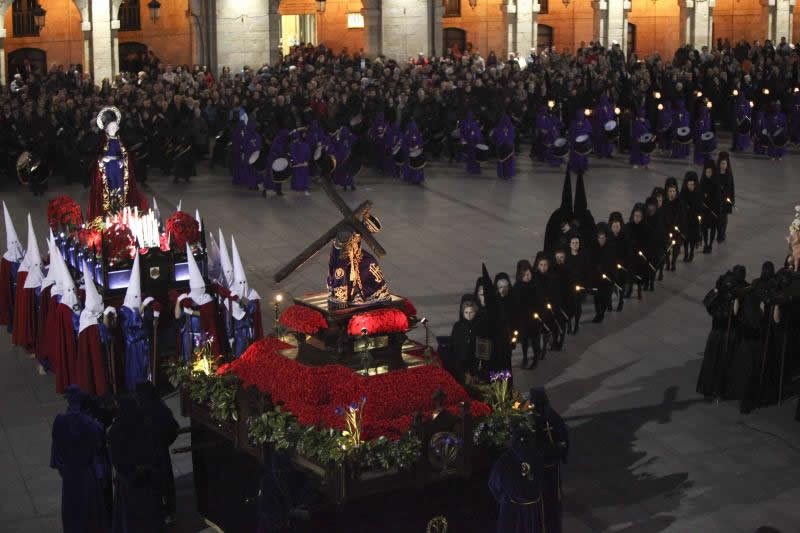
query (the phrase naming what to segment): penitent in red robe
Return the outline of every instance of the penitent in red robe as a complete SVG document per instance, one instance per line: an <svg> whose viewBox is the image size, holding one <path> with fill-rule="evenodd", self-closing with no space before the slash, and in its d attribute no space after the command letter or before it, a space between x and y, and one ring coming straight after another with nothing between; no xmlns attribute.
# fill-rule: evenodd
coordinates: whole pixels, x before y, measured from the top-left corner
<svg viewBox="0 0 800 533"><path fill-rule="evenodd" d="M35 351L38 361L43 364L50 358L47 352L48 327L48 320L51 303L51 288L54 286L51 284L41 291L39 299L37 326L37 333L35 345Z"/></svg>
<svg viewBox="0 0 800 533"><path fill-rule="evenodd" d="M12 307L13 303L12 284L12 263L4 257L0 261L0 325L7 325L11 323L13 310Z"/></svg>
<svg viewBox="0 0 800 533"><path fill-rule="evenodd" d="M69 385L74 382L77 363L77 343L75 337L78 319L72 309L63 304L59 303L52 313L54 325L50 356L51 363L56 377L56 392L61 395Z"/></svg>
<svg viewBox="0 0 800 533"><path fill-rule="evenodd" d="M113 213L106 213L104 206L104 196L107 186L105 176L100 166L100 162L107 147L108 142L106 142L94 165L91 186L89 193L88 220L93 220L97 217L103 217ZM138 207L141 212L147 211L148 207L148 202L145 196L140 192L134 173L134 165L120 140L123 153L122 157L123 165L123 179L127 181L127 191L124 204L131 207Z"/></svg>
<svg viewBox="0 0 800 533"><path fill-rule="evenodd" d="M105 347L100 337L100 325L96 324L87 327L79 333L77 347L77 356L76 365L73 372L74 376L73 383L79 386L82 391L99 396L105 395L109 387L106 369Z"/></svg>
<svg viewBox="0 0 800 533"><path fill-rule="evenodd" d="M16 344L24 349L29 353L34 353L36 343L38 324L38 316L36 302L36 288L24 288L18 294L17 300L15 302L15 319L13 327L13 337Z"/></svg>
<svg viewBox="0 0 800 533"><path fill-rule="evenodd" d="M28 303L32 303L33 300L26 302L24 296L24 286L28 273L26 272L18 272L16 288L14 298L14 311L12 329L12 344L19 346L23 346L23 331L31 325L24 325L23 322L30 318L28 313L26 312L25 307Z"/></svg>

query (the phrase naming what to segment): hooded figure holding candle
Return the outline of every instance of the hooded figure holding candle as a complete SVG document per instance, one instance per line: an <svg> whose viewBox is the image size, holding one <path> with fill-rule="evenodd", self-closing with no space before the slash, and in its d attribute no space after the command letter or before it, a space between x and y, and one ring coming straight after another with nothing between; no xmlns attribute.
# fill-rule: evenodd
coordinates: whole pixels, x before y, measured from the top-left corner
<svg viewBox="0 0 800 533"><path fill-rule="evenodd" d="M188 264L190 289L188 293L181 294L177 299L175 309L175 317L179 324L180 340L179 338L180 353L184 361L191 361L194 349L203 343L204 339L211 339L213 355L222 355L221 347L217 330L217 307L215 299L207 293L205 281L188 244L186 249Z"/></svg>
<svg viewBox="0 0 800 533"><path fill-rule="evenodd" d="M225 301L227 311L226 320L226 327L232 353L235 357L239 357L251 343L263 337L263 329L261 321L260 298L257 292L249 287L242 263L235 240L232 237L233 271L234 280L231 289L231 298Z"/></svg>
<svg viewBox="0 0 800 533"><path fill-rule="evenodd" d="M125 353L124 367L125 371L125 386L127 391L133 392L137 384L150 380L154 369L151 368L153 324L153 319L160 314L160 304L151 297L142 300L140 272L140 258L137 252L131 273L123 304L119 310L120 326L124 337Z"/></svg>

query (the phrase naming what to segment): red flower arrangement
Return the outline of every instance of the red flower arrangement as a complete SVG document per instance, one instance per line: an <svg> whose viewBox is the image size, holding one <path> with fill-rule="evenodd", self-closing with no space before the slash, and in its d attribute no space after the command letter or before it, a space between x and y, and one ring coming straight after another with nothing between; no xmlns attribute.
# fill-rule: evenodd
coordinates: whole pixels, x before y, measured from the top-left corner
<svg viewBox="0 0 800 533"><path fill-rule="evenodd" d="M408 299L404 297L402 305L403 307L403 312L409 317L417 317L417 311L415 307L412 302Z"/></svg>
<svg viewBox="0 0 800 533"><path fill-rule="evenodd" d="M182 211L177 211L166 221L166 230L169 235L172 248L180 252L185 252L187 242L190 245L197 243L200 239L199 224L190 214Z"/></svg>
<svg viewBox="0 0 800 533"><path fill-rule="evenodd" d="M360 336L363 334L362 330L366 329L366 335L372 335L385 334L399 332L406 332L409 328L408 316L404 312L394 308L384 308L356 314L350 319L347 330L348 335L355 336Z"/></svg>
<svg viewBox="0 0 800 533"><path fill-rule="evenodd" d="M48 202L47 212L48 222L49 226L55 231L60 226L77 227L84 223L80 206L70 196L62 195Z"/></svg>
<svg viewBox="0 0 800 533"><path fill-rule="evenodd" d="M96 254L100 254L102 250L102 234L97 229L91 228L85 228L80 231L78 235L81 243L82 243Z"/></svg>
<svg viewBox="0 0 800 533"><path fill-rule="evenodd" d="M252 385L271 396L273 403L281 404L303 424L344 430L344 418L336 413L336 408L366 398L363 416L362 436L366 441L381 436L394 440L398 439L410 429L415 413L420 411L424 419L430 418L437 406L433 398L439 389L445 394L442 408L458 415L460 403L470 401L464 389L443 369L430 365L365 377L344 366L332 365L321 367L310 367L284 357L279 351L291 347L276 338L267 338L253 344L239 359L218 368L217 374L234 373L241 379L244 387ZM489 406L481 402L471 400L469 412L476 417L487 416L491 411Z"/></svg>
<svg viewBox="0 0 800 533"><path fill-rule="evenodd" d="M105 228L102 235L103 241L106 247L106 260L112 265L135 257L136 247L134 235L128 227L120 224L114 224Z"/></svg>
<svg viewBox="0 0 800 533"><path fill-rule="evenodd" d="M288 308L280 315L279 322L282 325L293 331L305 334L312 335L316 334L319 330L328 328L328 324L321 312L307 306L294 304Z"/></svg>
<svg viewBox="0 0 800 533"><path fill-rule="evenodd" d="M160 250L165 252L169 251L170 247L170 239L168 234L166 233L165 233L160 235L159 240L159 246Z"/></svg>

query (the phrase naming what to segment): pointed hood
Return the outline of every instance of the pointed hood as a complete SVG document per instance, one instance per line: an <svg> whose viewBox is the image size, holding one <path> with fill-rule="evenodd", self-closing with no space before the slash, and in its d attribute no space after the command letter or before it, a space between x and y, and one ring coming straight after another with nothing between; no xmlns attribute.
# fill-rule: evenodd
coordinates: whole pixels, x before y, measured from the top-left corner
<svg viewBox="0 0 800 533"><path fill-rule="evenodd" d="M583 171L579 171L576 183L574 205L574 212L575 216L580 217L588 208L585 188L583 176Z"/></svg>
<svg viewBox="0 0 800 533"><path fill-rule="evenodd" d="M573 216L573 202L572 197L571 174L568 166L566 171L562 191L562 198L560 207L555 210L548 221L545 230L545 234L544 245L545 251L550 252L557 246L561 238L561 228L564 223L570 221Z"/></svg>
<svg viewBox="0 0 800 533"><path fill-rule="evenodd" d="M211 301L211 296L206 291L205 281L187 242L186 248L189 276L189 283L190 287L189 296L196 305L203 305Z"/></svg>
<svg viewBox="0 0 800 533"><path fill-rule="evenodd" d="M85 329L90 326L98 323L98 317L103 313L104 305L101 297L89 273L88 265L83 260L83 275L85 294L84 308L80 315L79 330L79 334Z"/></svg>
<svg viewBox="0 0 800 533"><path fill-rule="evenodd" d="M3 257L10 262L21 262L24 256L24 252L4 200L3 203L4 219L7 243L5 252Z"/></svg>
<svg viewBox="0 0 800 533"><path fill-rule="evenodd" d="M56 276L55 276L57 269L53 266L57 264L57 260L55 257L56 252L53 251L52 242L50 238L46 240L48 251L49 261L49 265L47 273L42 282L41 287L42 290L54 284L56 280Z"/></svg>
<svg viewBox="0 0 800 533"><path fill-rule="evenodd" d="M198 209L196 209L195 212L195 218L198 224L198 226L201 232L203 231L203 229L202 220Z"/></svg>
<svg viewBox="0 0 800 533"><path fill-rule="evenodd" d="M142 301L141 292L140 265L140 258L137 251L134 261L130 276L129 282L124 299L123 306L137 313L139 313Z"/></svg>
<svg viewBox="0 0 800 533"><path fill-rule="evenodd" d="M160 218L160 211L158 206L157 201L155 196L153 196L153 200L152 209L156 217L156 218Z"/></svg>
<svg viewBox="0 0 800 533"><path fill-rule="evenodd" d="M182 210L182 198L177 205L176 210L176 212Z"/></svg>
<svg viewBox="0 0 800 533"><path fill-rule="evenodd" d="M53 286L51 290L51 296L59 296L63 294L63 283L61 274L63 259L53 237L51 237L49 246L51 250L50 259L50 271L52 271ZM49 271L47 275L51 275Z"/></svg>
<svg viewBox="0 0 800 533"><path fill-rule="evenodd" d="M220 259L220 250L213 232L209 232L208 237L207 253L208 269L208 275L209 279L219 285L223 285L223 280L222 269Z"/></svg>
<svg viewBox="0 0 800 533"><path fill-rule="evenodd" d="M61 286L62 290L60 303L65 305L75 312L80 311L80 301L75 283L71 275L65 262L61 258L59 261Z"/></svg>
<svg viewBox="0 0 800 533"><path fill-rule="evenodd" d="M40 287L44 277L42 271L42 261L37 241L29 213L28 218L28 246L25 257L25 261L28 271L28 275L25 281L24 288L33 288Z"/></svg>
<svg viewBox="0 0 800 533"><path fill-rule="evenodd" d="M234 272L233 267L226 243L220 228L219 231L220 259L223 281L222 285L229 290L233 286L234 280Z"/></svg>
<svg viewBox="0 0 800 533"><path fill-rule="evenodd" d="M233 315L236 320L241 320L245 315L245 310L240 301L244 298L251 300L255 300L260 298L257 292L250 289L247 281L246 276L234 237L231 243L233 262L233 282L230 289L232 294L239 297L239 302L233 304ZM230 300L226 300L226 306L230 304Z"/></svg>

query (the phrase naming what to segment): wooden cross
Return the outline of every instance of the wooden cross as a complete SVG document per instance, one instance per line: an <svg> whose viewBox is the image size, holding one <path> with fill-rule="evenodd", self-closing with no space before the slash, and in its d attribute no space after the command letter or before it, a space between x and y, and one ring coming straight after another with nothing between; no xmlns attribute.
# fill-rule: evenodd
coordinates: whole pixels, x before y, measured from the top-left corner
<svg viewBox="0 0 800 533"><path fill-rule="evenodd" d="M347 204L341 197L326 177L321 183L323 190L343 215L343 219L312 243L303 251L274 275L274 281L278 284L311 259L343 230L349 229L360 235L365 243L369 246L378 258L383 257L386 253L385 249L378 242L364 223L364 218L373 204L368 200L359 205L355 210L351 210Z"/></svg>

